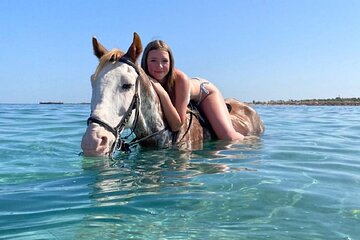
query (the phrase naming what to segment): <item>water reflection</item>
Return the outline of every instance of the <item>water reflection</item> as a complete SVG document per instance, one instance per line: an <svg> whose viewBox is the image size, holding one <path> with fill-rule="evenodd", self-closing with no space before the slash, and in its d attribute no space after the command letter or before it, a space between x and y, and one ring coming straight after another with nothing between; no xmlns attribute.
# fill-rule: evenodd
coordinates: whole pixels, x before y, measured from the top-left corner
<svg viewBox="0 0 360 240"><path fill-rule="evenodd" d="M214 174L225 173L235 171L256 171L247 167L241 167L241 159L245 159L249 160L249 155L256 156L254 153L261 146L258 141L253 141L248 144L220 141L213 141L204 144L203 149L194 151L174 149L167 149L145 150L139 149L129 154L119 153L113 160L106 158L84 158L82 164L84 170L89 171L96 175L92 188L91 198L95 200L97 205L103 206L128 204L136 197L149 195L178 194L185 192L200 192L204 190L200 187L204 184L197 177L209 174Z"/></svg>
<svg viewBox="0 0 360 240"><path fill-rule="evenodd" d="M89 186L89 196L92 204L82 222L81 235L86 236L93 234L98 234L99 229L110 228L115 229L119 232L123 231L123 227L129 227L136 223L135 229L139 228L139 222L150 224L144 229L150 228L153 223L145 219L157 219L159 225L163 225L162 221L167 218L171 219L181 217L183 213L188 220L193 219L193 212L198 216L203 210L205 215L216 211L212 199L219 198L218 194L229 189L234 189L233 185L226 182L240 171L250 171L255 170L242 166L250 155L256 156L256 152L262 147L259 141L247 144L222 141L214 141L204 144L202 150L158 149L154 150L138 149L129 154L118 153L113 160L106 158L83 158L82 165L85 174L90 174L94 180ZM220 174L215 179L212 174ZM212 180L220 180L218 185ZM224 193L224 197L229 193Z"/></svg>

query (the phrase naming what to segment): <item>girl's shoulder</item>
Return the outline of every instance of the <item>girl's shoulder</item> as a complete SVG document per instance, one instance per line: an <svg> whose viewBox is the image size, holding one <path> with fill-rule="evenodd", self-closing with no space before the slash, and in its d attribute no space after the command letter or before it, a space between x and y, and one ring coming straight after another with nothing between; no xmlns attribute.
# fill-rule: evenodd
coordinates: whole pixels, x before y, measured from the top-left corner
<svg viewBox="0 0 360 240"><path fill-rule="evenodd" d="M182 81L180 82L188 81L189 79L187 75L182 71L178 69L175 69L176 77L176 81Z"/></svg>
<svg viewBox="0 0 360 240"><path fill-rule="evenodd" d="M190 86L190 80L186 74L180 70L178 69L175 70L176 74L176 81L175 85L176 85L178 90L180 89L178 88L185 90L189 88Z"/></svg>

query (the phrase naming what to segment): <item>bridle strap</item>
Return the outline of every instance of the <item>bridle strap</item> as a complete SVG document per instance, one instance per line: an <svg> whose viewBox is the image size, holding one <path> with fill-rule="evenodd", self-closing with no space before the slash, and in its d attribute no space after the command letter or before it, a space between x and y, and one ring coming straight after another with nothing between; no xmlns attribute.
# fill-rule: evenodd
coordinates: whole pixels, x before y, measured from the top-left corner
<svg viewBox="0 0 360 240"><path fill-rule="evenodd" d="M133 110L135 109L135 118L133 124L131 128L131 132L129 136L133 133L136 126L138 120L140 103L140 98L138 92L139 80L140 82L141 75L137 65L135 64L130 60L126 57L123 57L119 59L119 61L120 62L127 64L133 67L138 75L138 76L135 83L135 93L133 97L132 101L123 117L117 125L116 127L111 127L110 125L103 121L94 117L90 116L87 120L87 125L91 124L89 123L94 123L98 124L110 132L115 136L115 142L113 143L108 156L112 157L112 155L116 146L118 145L118 141L122 142L122 141L119 137L120 133L123 129L129 120L131 116Z"/></svg>
<svg viewBox="0 0 360 240"><path fill-rule="evenodd" d="M147 139L155 136L164 132L168 130L167 126L164 129L160 130L140 139L135 138L129 143L127 143L123 140L130 136L134 131L136 127L138 120L140 109L139 111L140 105L140 99L138 91L139 91L139 84L141 76L141 72L139 71L139 67L129 59L127 57L123 57L118 60L121 62L127 64L133 67L138 75L135 84L135 93L133 97L132 101L128 109L121 120L117 126L113 128L108 124L101 120L90 116L87 121L87 124L94 123L98 124L103 127L110 132L115 136L115 141L112 145L109 154L109 156L111 159L115 149L118 150L130 151L130 147ZM121 132L129 120L134 109L135 109L135 115L130 134L124 138L119 137ZM189 131L192 119L191 115L190 123L188 128L184 134L182 140Z"/></svg>
<svg viewBox="0 0 360 240"><path fill-rule="evenodd" d="M125 57L121 57L119 60L119 62L121 62L129 65L133 67L138 75L139 76L141 75L139 69L139 67L128 58L124 56Z"/></svg>
<svg viewBox="0 0 360 240"><path fill-rule="evenodd" d="M123 129L130 118L133 110L135 109L136 111L136 116L138 116L140 99L138 95L137 89L138 83L139 80L137 78L135 88L136 86L136 91L133 97L131 104L130 104L128 109L124 116L116 127L111 127L110 125L103 121L94 117L90 116L87 120L87 126L91 123L96 123L103 127L110 132L117 138L119 134L119 132ZM134 120L134 123L132 129L133 129L135 125L137 121L138 117L136 117L136 122Z"/></svg>
<svg viewBox="0 0 360 240"><path fill-rule="evenodd" d="M87 120L87 125L91 124L89 123L94 123L98 124L103 127L110 132L116 137L117 136L117 132L116 129L115 129L106 123L98 119L93 117L89 117Z"/></svg>

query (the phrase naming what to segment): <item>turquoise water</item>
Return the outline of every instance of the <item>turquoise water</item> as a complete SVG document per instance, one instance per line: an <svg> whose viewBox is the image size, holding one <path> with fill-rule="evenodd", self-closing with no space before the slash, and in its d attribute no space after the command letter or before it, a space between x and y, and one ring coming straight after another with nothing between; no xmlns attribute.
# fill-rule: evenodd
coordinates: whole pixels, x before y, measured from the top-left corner
<svg viewBox="0 0 360 240"><path fill-rule="evenodd" d="M201 151L179 151L175 149L155 150L136 150L130 154L118 154L115 161L101 158L86 158L79 156L81 139L86 127L86 119L89 113L89 105L66 105L0 105L0 239L248 239L359 239L360 231L360 107L259 106L255 106L265 122L266 130L260 141L250 141L243 144L231 144L219 141L207 142Z"/></svg>

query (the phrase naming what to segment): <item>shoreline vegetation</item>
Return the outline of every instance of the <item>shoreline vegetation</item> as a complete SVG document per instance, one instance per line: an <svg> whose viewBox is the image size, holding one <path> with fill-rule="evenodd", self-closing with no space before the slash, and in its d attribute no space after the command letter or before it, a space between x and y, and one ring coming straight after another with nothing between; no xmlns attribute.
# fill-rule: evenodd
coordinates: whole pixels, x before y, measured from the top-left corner
<svg viewBox="0 0 360 240"><path fill-rule="evenodd" d="M335 97L337 98L321 99L316 99L294 100L278 100L262 101L258 101L254 100L251 102L247 102L248 104L259 105L297 105L318 106L360 106L360 97L358 98L347 98ZM42 101L38 103L41 104L69 104L59 101ZM71 104L91 104L86 102L82 102L80 103L68 103Z"/></svg>
<svg viewBox="0 0 360 240"><path fill-rule="evenodd" d="M41 102L38 103L41 104L91 104L87 102L72 103L66 103L59 101L44 101L46 102L41 101Z"/></svg>
<svg viewBox="0 0 360 240"><path fill-rule="evenodd" d="M315 99L295 100L286 100L288 101L282 100L258 101L254 101L250 104L259 105L297 105L318 106L360 106L360 97L358 98L347 98L335 97L337 98L323 99Z"/></svg>
<svg viewBox="0 0 360 240"><path fill-rule="evenodd" d="M56 102L52 101L48 101L44 102L42 101L38 103L41 104L65 104L63 102L57 101Z"/></svg>

